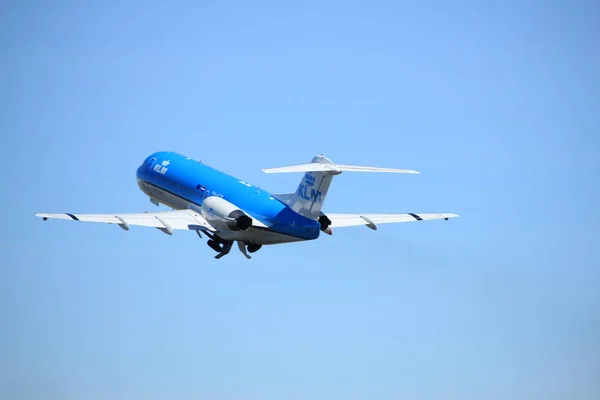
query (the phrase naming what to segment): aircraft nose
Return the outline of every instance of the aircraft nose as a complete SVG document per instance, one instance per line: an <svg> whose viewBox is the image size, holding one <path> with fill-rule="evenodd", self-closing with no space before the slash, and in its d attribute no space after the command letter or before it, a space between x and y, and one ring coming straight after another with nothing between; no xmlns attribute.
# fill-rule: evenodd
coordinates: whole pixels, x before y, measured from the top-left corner
<svg viewBox="0 0 600 400"><path fill-rule="evenodd" d="M145 171L147 171L150 164L150 160L151 158L149 155L138 168L136 172L136 176L139 180L140 179L143 177Z"/></svg>

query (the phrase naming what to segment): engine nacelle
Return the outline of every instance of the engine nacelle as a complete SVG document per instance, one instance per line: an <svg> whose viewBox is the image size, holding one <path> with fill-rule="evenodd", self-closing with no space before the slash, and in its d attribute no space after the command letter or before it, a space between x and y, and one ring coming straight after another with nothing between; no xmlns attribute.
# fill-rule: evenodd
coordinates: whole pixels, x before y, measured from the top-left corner
<svg viewBox="0 0 600 400"><path fill-rule="evenodd" d="M243 230L247 230L252 224L252 219L236 206L233 204L222 198L214 196L209 196L202 202L200 211L206 220L218 229L228 229L236 231Z"/></svg>
<svg viewBox="0 0 600 400"><path fill-rule="evenodd" d="M319 217L318 221L320 224L320 230L325 233L331 235L332 235L331 221L325 214L321 213L320 217Z"/></svg>

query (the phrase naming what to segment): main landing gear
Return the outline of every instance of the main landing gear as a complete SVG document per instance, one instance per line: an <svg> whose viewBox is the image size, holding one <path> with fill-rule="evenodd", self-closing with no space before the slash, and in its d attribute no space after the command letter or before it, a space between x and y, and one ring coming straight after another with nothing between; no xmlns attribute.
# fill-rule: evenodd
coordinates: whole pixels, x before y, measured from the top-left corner
<svg viewBox="0 0 600 400"><path fill-rule="evenodd" d="M221 252L223 249L223 247L216 241L212 239L210 239L207 241L207 245L212 249L217 252Z"/></svg>
<svg viewBox="0 0 600 400"><path fill-rule="evenodd" d="M233 242L234 241L228 240L224 240L213 234L210 239L207 241L207 245L216 252L218 253L214 258L219 259L226 255L230 252Z"/></svg>
<svg viewBox="0 0 600 400"><path fill-rule="evenodd" d="M216 235L211 235L205 232L210 238L207 242L207 245L216 252L218 253L214 258L219 259L228 254L232 248L233 242L232 240L225 240L221 238ZM252 243L246 243L242 241L237 241L238 247L241 253L248 259L252 257L247 253L253 253L259 250L263 245Z"/></svg>
<svg viewBox="0 0 600 400"><path fill-rule="evenodd" d="M220 259L221 258L229 253L233 244L233 241L227 240L229 241L223 241L222 249L220 251L215 257L216 259ZM217 248L220 248L219 244L218 246L217 244ZM216 248L211 246L211 248L215 249Z"/></svg>

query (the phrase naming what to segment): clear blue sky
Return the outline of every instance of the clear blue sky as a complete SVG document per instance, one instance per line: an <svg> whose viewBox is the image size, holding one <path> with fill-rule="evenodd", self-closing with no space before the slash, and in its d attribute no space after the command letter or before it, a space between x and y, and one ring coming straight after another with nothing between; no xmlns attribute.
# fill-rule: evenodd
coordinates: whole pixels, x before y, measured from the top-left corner
<svg viewBox="0 0 600 400"><path fill-rule="evenodd" d="M595 1L499 2L286 2L150 2L4 1L0 8L0 145L3 149L0 248L0 399L461 399L600 399L600 195L600 5ZM178 232L171 238L156 230L140 228L125 232L113 226L39 221L33 212L135 212L155 209L136 186L135 170L149 152L176 150L274 192L292 192L301 177L263 175L259 168L306 162L321 152L340 163L410 168L424 172L418 176L346 174L336 178L325 204L329 212L457 212L460 220L383 226L376 233L362 227L341 229L315 242L263 248L249 263L236 252L221 261L194 233Z"/></svg>

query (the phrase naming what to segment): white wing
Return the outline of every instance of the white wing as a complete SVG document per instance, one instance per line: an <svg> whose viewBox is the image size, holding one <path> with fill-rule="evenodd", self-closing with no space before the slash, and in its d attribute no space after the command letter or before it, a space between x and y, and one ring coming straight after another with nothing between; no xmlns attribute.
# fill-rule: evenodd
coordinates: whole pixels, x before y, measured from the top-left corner
<svg viewBox="0 0 600 400"><path fill-rule="evenodd" d="M148 213L124 214L52 214L38 213L34 215L45 220L49 218L87 222L96 222L112 224L116 224L125 230L129 230L130 225L159 228L158 229L168 234L172 234L174 230L216 231L214 227L203 217L198 213L192 210L177 210L173 211Z"/></svg>
<svg viewBox="0 0 600 400"><path fill-rule="evenodd" d="M377 224L392 223L409 222L425 220L446 219L457 217L460 215L448 213L417 213L395 214L329 214L328 212L327 216L331 221L331 228L341 227L365 225L373 229L377 229Z"/></svg>

